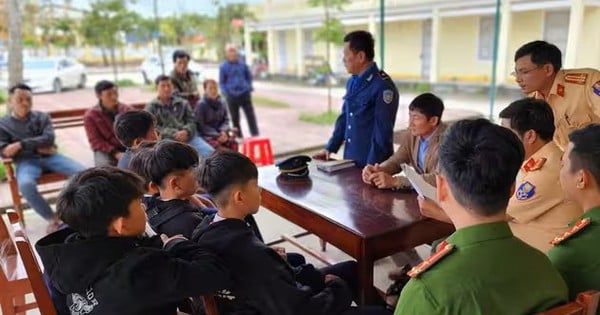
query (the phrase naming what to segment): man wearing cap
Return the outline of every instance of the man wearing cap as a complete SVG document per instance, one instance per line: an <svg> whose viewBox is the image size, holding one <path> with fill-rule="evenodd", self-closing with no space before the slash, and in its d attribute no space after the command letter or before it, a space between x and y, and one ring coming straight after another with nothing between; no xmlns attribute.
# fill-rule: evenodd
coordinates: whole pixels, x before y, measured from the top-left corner
<svg viewBox="0 0 600 315"><path fill-rule="evenodd" d="M573 130L581 128L592 123L600 123L600 71L593 69L562 69L561 52L554 44L539 40L525 44L517 50L514 57L515 63L515 70L513 74L522 91L532 97L545 100L550 104L554 113L556 131L553 140L564 150L568 143L568 133Z"/></svg>
<svg viewBox="0 0 600 315"><path fill-rule="evenodd" d="M381 163L393 154L393 132L399 99L398 92L393 81L384 71L380 71L374 61L374 40L371 34L365 31L355 31L346 35L344 39L343 62L348 72L352 74L346 85L347 90L341 112L336 121L332 136L324 149L313 156L317 159L328 159L331 152L336 152L344 143L344 159L354 160L357 166L361 168L368 164Z"/></svg>

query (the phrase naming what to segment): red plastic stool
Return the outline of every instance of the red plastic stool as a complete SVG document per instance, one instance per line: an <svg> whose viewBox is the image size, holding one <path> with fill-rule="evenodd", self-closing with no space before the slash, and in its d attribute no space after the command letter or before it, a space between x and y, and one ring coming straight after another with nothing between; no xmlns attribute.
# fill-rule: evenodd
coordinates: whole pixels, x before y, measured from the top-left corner
<svg viewBox="0 0 600 315"><path fill-rule="evenodd" d="M274 163L273 155L269 139L264 137L252 137L248 138L244 138L242 144L242 154L246 155L250 159L258 166L270 165Z"/></svg>

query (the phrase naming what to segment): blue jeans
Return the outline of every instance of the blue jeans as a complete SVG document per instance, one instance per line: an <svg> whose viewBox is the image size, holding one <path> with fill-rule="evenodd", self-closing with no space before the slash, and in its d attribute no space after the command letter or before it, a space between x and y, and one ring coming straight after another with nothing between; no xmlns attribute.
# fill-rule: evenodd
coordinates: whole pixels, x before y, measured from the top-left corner
<svg viewBox="0 0 600 315"><path fill-rule="evenodd" d="M49 205L39 193L37 186L37 181L43 172L54 172L62 174L66 176L71 176L80 171L84 170L83 166L77 162L60 154L54 154L49 156L23 159L16 162L16 176L19 190L24 197L35 211L46 220L50 220L53 216L53 212Z"/></svg>
<svg viewBox="0 0 600 315"><path fill-rule="evenodd" d="M195 148L198 153L202 158L206 158L207 157L213 152L214 152L214 148L209 144L201 138L195 135L189 139L188 144L194 148Z"/></svg>

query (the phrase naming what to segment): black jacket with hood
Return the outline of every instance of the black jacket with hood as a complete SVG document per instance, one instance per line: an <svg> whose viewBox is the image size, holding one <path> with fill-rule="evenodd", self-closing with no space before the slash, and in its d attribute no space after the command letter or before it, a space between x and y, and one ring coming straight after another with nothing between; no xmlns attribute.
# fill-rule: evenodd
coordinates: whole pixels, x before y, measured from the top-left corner
<svg viewBox="0 0 600 315"><path fill-rule="evenodd" d="M352 294L343 280L336 279L327 283L323 289L317 292L308 286L304 286L296 282L294 271L274 250L270 248L257 238L245 221L234 219L227 219L212 223L213 216L207 216L196 230L192 239L215 253L224 260L225 265L231 272L233 286L226 290L222 290L215 295L220 314L243 315L320 315L339 314L348 309L351 303Z"/></svg>
<svg viewBox="0 0 600 315"><path fill-rule="evenodd" d="M142 315L168 315L176 313L177 304L183 299L212 293L231 284L229 274L221 260L206 250L202 246L187 240L172 240L163 250L161 241L157 238L115 237L106 237L84 238L69 227L46 236L36 243L36 248L42 260L48 278L52 288L65 303L71 314L110 315Z"/></svg>

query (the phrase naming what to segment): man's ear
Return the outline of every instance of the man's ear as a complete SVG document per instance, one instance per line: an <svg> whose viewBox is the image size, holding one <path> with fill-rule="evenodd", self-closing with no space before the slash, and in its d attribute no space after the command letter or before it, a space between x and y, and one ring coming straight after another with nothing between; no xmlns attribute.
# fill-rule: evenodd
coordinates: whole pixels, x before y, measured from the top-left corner
<svg viewBox="0 0 600 315"><path fill-rule="evenodd" d="M578 177L576 187L580 189L587 188L591 186L593 182L593 178L589 172L585 170L582 169L578 171Z"/></svg>
<svg viewBox="0 0 600 315"><path fill-rule="evenodd" d="M148 194L154 195L155 194L160 192L159 187L160 186L151 181L148 185Z"/></svg>
<svg viewBox="0 0 600 315"><path fill-rule="evenodd" d="M440 118L437 116L432 116L429 120L429 121L433 126L437 126L439 123Z"/></svg>
<svg viewBox="0 0 600 315"><path fill-rule="evenodd" d="M235 204L242 204L244 200L243 193L240 189L235 189L234 187L231 192L231 199L234 203Z"/></svg>
<svg viewBox="0 0 600 315"><path fill-rule="evenodd" d="M440 203L443 202L447 201L448 197L448 190L449 188L445 179L442 174L437 174L436 177L436 192L437 198Z"/></svg>
<svg viewBox="0 0 600 315"><path fill-rule="evenodd" d="M557 71L551 63L547 63L543 65L542 68L543 69L546 76L549 77L555 74L554 73L558 72Z"/></svg>
<svg viewBox="0 0 600 315"><path fill-rule="evenodd" d="M138 147L143 140L142 138L138 138L134 139L131 145L131 147L135 148Z"/></svg>
<svg viewBox="0 0 600 315"><path fill-rule="evenodd" d="M174 190L179 189L178 176L166 176L168 177L162 180L165 181L166 179L166 185L169 189Z"/></svg>
<svg viewBox="0 0 600 315"><path fill-rule="evenodd" d="M124 225L124 217L119 217L110 222L108 229L108 235L122 235L124 231L125 226Z"/></svg>
<svg viewBox="0 0 600 315"><path fill-rule="evenodd" d="M533 144L537 139L537 133L533 130L529 130L525 132L523 136L523 142L530 144Z"/></svg>

